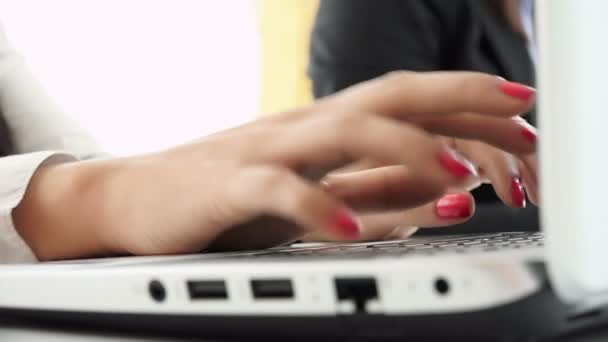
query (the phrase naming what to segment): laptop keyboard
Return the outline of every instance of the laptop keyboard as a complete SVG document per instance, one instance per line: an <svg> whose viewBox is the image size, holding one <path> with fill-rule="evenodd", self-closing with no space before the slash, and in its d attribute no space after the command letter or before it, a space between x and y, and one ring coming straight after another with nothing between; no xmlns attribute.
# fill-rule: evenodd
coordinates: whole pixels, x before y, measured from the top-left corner
<svg viewBox="0 0 608 342"><path fill-rule="evenodd" d="M461 254L485 252L492 252L506 250L514 250L528 248L538 248L544 246L543 235L539 232L508 232L504 233L455 235L447 236L416 237L405 240L347 244L321 244L317 245L297 244L287 247L281 247L272 249L267 252L254 255L262 257L267 256L334 256L345 257L349 256L366 257L393 255L399 256L412 255L433 255L441 253L456 253Z"/></svg>

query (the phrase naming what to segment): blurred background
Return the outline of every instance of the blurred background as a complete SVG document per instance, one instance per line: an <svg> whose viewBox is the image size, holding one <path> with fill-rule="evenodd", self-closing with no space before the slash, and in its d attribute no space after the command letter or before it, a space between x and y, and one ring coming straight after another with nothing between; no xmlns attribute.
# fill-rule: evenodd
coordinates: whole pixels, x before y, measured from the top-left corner
<svg viewBox="0 0 608 342"><path fill-rule="evenodd" d="M536 46L533 0L496 0L450 1L450 6L431 0L403 1L335 0L0 0L0 18L13 45L23 54L34 73L61 107L91 132L109 153L118 156L142 153L172 146L272 113L311 103L313 86L307 76L311 30L313 60L309 70L317 97L329 95L343 88L395 70L473 70L501 76L514 81L534 86ZM466 232L538 229L538 213L532 205L525 210L507 209L497 198L491 186L483 186L474 192L480 210L468 224L450 228L451 233ZM534 124L533 112L525 116ZM313 21L320 7L314 28Z"/></svg>
<svg viewBox="0 0 608 342"><path fill-rule="evenodd" d="M140 153L173 145L251 120L263 113L271 113L310 102L310 84L306 77L307 53L310 28L318 4L317 0L292 1L278 0L231 0L213 1L189 0L0 0L0 17L11 42L25 57L31 69L57 102L95 136L108 152L117 155Z"/></svg>

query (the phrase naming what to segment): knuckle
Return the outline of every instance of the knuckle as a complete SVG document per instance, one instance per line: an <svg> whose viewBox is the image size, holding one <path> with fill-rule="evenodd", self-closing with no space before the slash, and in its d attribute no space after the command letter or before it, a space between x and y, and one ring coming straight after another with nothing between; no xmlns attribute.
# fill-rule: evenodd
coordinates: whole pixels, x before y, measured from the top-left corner
<svg viewBox="0 0 608 342"><path fill-rule="evenodd" d="M396 71L391 71L385 74L378 79L388 84L393 83L400 83L410 79L415 75L417 74L416 72L403 70L400 70Z"/></svg>
<svg viewBox="0 0 608 342"><path fill-rule="evenodd" d="M378 84L385 96L392 96L399 95L403 90L405 86L411 87L411 83L415 80L418 73L410 71L393 71L381 76L378 80Z"/></svg>
<svg viewBox="0 0 608 342"><path fill-rule="evenodd" d="M335 116L334 123L334 128L338 134L344 133L348 134L358 130L363 124L369 120L369 115L363 113L357 112L345 112Z"/></svg>
<svg viewBox="0 0 608 342"><path fill-rule="evenodd" d="M336 115L335 120L337 125L341 127L349 126L354 124L355 123L356 123L355 117L356 119L356 114L352 112L343 112L338 115Z"/></svg>
<svg viewBox="0 0 608 342"><path fill-rule="evenodd" d="M459 79L459 80L455 85L455 89L459 96L466 101L473 101L478 98L481 93L481 89L484 89L480 85L480 79L475 75L471 75L469 74Z"/></svg>
<svg viewBox="0 0 608 342"><path fill-rule="evenodd" d="M309 190L311 189L302 189L301 187L300 191L294 191L294 196L290 197L288 205L295 210L302 211L306 212L311 210L318 201L318 197L315 192Z"/></svg>
<svg viewBox="0 0 608 342"><path fill-rule="evenodd" d="M267 189L264 191L268 191L291 181L292 177L293 177L291 171L286 168L278 166L258 166L249 171L249 174L255 178L256 182L261 189Z"/></svg>
<svg viewBox="0 0 608 342"><path fill-rule="evenodd" d="M455 83L455 90L461 98L470 103L476 102L481 100L487 98L487 90L493 90L499 81L497 77L481 73L466 73Z"/></svg>
<svg viewBox="0 0 608 342"><path fill-rule="evenodd" d="M403 127L404 132L397 137L402 140L404 145L411 147L413 142L418 152L417 155L424 157L432 156L439 151L441 144L429 133L423 130L413 126L409 124L405 124Z"/></svg>
<svg viewBox="0 0 608 342"><path fill-rule="evenodd" d="M273 200L275 205L284 208L289 212L306 211L313 207L318 201L315 191L311 188L307 187L305 181L289 169L281 166L259 166L252 171L255 175L257 186L259 193L269 195Z"/></svg>
<svg viewBox="0 0 608 342"><path fill-rule="evenodd" d="M336 113L328 113L319 120L314 125L310 127L311 132L314 132L319 139L327 142L328 146L332 146L336 143L342 140L342 139L345 134L345 128L349 126L350 115L345 112L338 112Z"/></svg>

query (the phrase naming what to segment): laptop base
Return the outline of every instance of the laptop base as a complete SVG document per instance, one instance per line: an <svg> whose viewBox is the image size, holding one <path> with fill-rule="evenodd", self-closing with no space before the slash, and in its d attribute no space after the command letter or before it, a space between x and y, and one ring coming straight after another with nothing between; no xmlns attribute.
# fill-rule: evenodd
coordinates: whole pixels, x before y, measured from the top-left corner
<svg viewBox="0 0 608 342"><path fill-rule="evenodd" d="M337 316L279 316L224 316L133 314L120 314L4 309L0 309L0 317L11 317L21 324L49 326L53 329L86 330L153 336L167 336L189 338L205 338L256 341L288 340L293 341L309 341L313 338L336 341L401 341L405 338L415 340L432 340L462 338L468 340L516 341L545 340L552 337L573 333L608 323L608 309L574 314L557 299L548 285L544 285L537 293L515 302L480 311L444 314L391 316L386 315L360 314Z"/></svg>

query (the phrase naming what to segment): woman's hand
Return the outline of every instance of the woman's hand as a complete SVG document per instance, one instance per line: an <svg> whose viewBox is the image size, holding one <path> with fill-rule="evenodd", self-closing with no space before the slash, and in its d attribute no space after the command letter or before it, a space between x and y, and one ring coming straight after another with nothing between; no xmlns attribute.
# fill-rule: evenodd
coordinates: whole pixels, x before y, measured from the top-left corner
<svg viewBox="0 0 608 342"><path fill-rule="evenodd" d="M363 229L358 239L365 241L373 240L405 239L421 228L431 228L455 225L466 221L474 214L474 200L469 191L484 183L492 184L497 194L506 205L515 208L522 208L526 206L526 193L533 204L538 204L537 165L536 154L514 155L483 142L453 138L441 137L446 146L450 146L475 164L478 177L470 177L470 182L461 189L453 189L445 195L419 207L405 210L360 215ZM322 182L326 190L339 197L347 196L352 189L354 180L359 177L365 181L369 181L367 174L387 167L369 160L348 166L326 177ZM535 144L536 129L520 119L515 119L523 125L522 136ZM305 241L322 241L333 239L322 230L305 236Z"/></svg>
<svg viewBox="0 0 608 342"><path fill-rule="evenodd" d="M458 152L473 163L478 173L478 177L470 177L468 182L459 189L453 189L443 196L421 206L405 210L373 213L360 215L359 219L363 222L359 240L375 240L404 239L415 233L420 228L431 228L448 226L465 222L473 215L475 206L474 200L469 192L483 183L492 184L498 196L508 206L516 208L526 207L526 193L533 204L538 205L537 162L536 153L511 154L488 142L456 138L452 136L459 136L457 126L466 131L472 129L487 129L491 131L497 131L501 122L493 119L487 121L471 120L463 120L468 114L462 113L458 115L445 116L411 115L407 121L424 129L438 134L438 139ZM369 176L375 169L386 168L384 164L367 159L349 165L328 175L322 182L326 190L340 197L352 191L354 179L362 178L362 182L369 181ZM533 146L536 142L536 129L517 116L511 119L521 124L519 134ZM304 241L325 241L334 239L322 230L304 236ZM444 132L445 127L456 128ZM455 124L450 123L455 120Z"/></svg>
<svg viewBox="0 0 608 342"><path fill-rule="evenodd" d="M442 137L443 141L475 164L479 175L480 181L492 184L498 196L506 205L516 208L522 208L526 206L524 187L532 204L538 205L537 160L536 153L520 154L512 154L484 142L447 137ZM519 117L514 117L513 120L521 124L521 136L532 144L536 144L536 129ZM418 123L422 127L428 130L428 122L423 121Z"/></svg>
<svg viewBox="0 0 608 342"><path fill-rule="evenodd" d="M259 248L280 244L319 230L336 239L357 239L364 230L355 215L408 209L421 206L441 196L449 189L465 187L476 173L470 163L434 135L439 134L484 142L513 154L529 154L535 150L535 144L521 136L522 124L509 118L528 109L531 104L532 90L488 75L473 73L398 73L359 85L307 107L278 116L267 118L166 151L139 157L65 164L42 168L36 172L23 200L13 213L16 227L40 259L49 259L124 254L164 254L196 252L206 248ZM347 194L328 191L315 180L304 176L323 177L325 173L348 164L367 159L394 166L371 171L346 180ZM419 117L435 118L439 124L425 129L412 121Z"/></svg>
<svg viewBox="0 0 608 342"><path fill-rule="evenodd" d="M473 162L477 169L478 177L469 177L470 181L460 189L453 189L443 196L419 207L398 211L391 211L359 215L363 229L359 237L362 241L375 240L404 239L415 233L420 228L431 228L449 226L465 222L474 214L475 202L469 191L484 183L492 183L497 194L507 206L522 209L526 204L526 191L532 203L538 204L537 167L535 154L513 155L483 142L450 138L442 138L446 145L451 147ZM367 175L388 168L371 161L364 161L347 167L326 177L322 182L326 190L339 197L348 197L353 188L357 178L361 178L361 182L368 182L372 179ZM323 241L334 239L323 231L317 231L302 238L307 241ZM535 131L533 127L529 127L531 133Z"/></svg>

